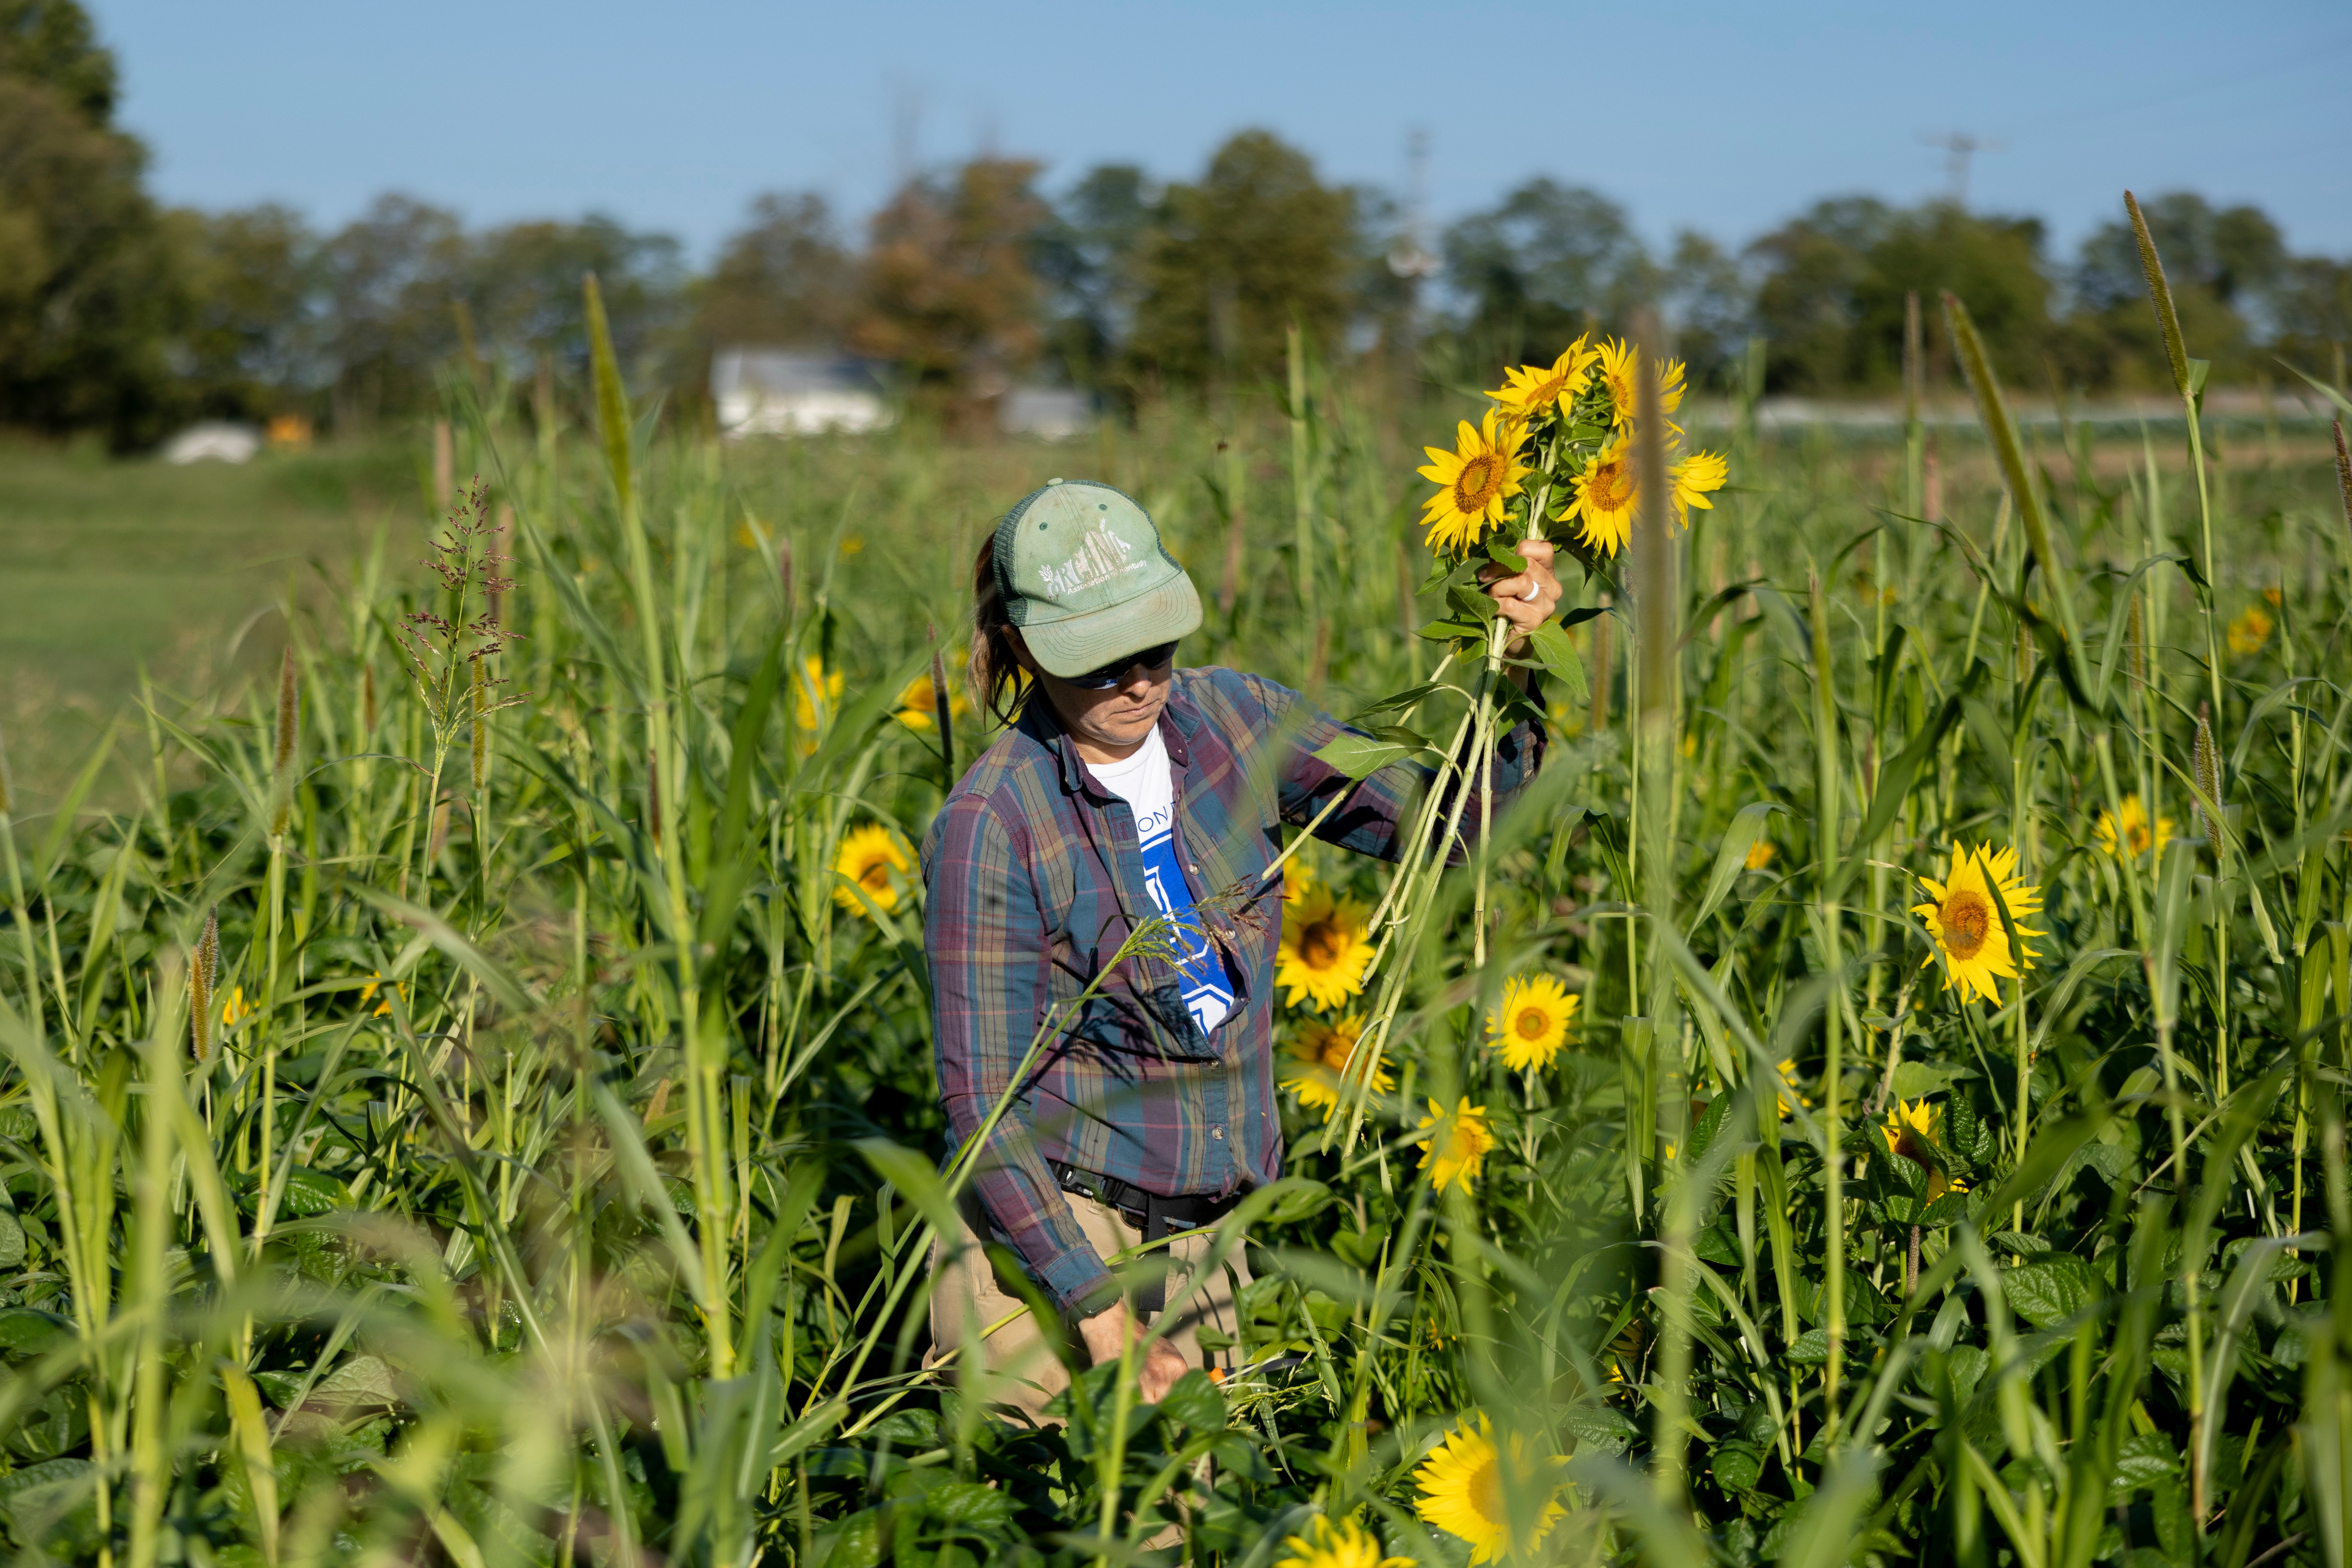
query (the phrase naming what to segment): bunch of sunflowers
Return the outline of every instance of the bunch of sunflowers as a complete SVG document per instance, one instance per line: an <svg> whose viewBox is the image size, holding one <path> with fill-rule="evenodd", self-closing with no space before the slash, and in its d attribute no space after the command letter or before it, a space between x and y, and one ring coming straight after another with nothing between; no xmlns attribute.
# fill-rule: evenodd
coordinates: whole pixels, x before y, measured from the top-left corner
<svg viewBox="0 0 2352 1568"><path fill-rule="evenodd" d="M1591 557L1612 558L1626 545L1639 500L1633 447L1641 353L1619 339L1593 344L1580 336L1550 366L1523 365L1507 372L1505 384L1485 394L1495 402L1476 426L1461 421L1454 450L1425 447L1432 462L1417 471L1440 488L1424 504L1425 542L1443 557L1457 563L1478 553L1491 530L1501 542L1505 529L1517 527L1517 538L1543 538L1547 522L1577 524L1577 542ZM1691 507L1712 508L1708 495L1723 487L1728 470L1724 457L1706 450L1681 455L1682 428L1672 420L1685 394L1685 367L1669 359L1659 372L1659 402L1668 446L1667 479L1678 524L1685 523Z"/></svg>

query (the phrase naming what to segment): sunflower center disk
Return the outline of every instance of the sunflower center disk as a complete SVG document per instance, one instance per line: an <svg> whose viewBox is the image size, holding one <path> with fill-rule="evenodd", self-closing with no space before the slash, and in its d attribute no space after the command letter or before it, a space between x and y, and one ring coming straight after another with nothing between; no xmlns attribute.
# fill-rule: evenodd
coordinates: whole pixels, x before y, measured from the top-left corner
<svg viewBox="0 0 2352 1568"><path fill-rule="evenodd" d="M1992 912L1989 901L1980 894L1971 891L1954 892L1944 905L1940 917L1943 931L1943 945L1953 958L1964 960L1975 958L1985 947L1990 928Z"/></svg>
<svg viewBox="0 0 2352 1568"><path fill-rule="evenodd" d="M1339 960L1340 943L1338 933L1328 925L1319 922L1307 928L1301 936L1297 949L1301 961L1312 968L1319 970L1334 967Z"/></svg>
<svg viewBox="0 0 2352 1568"><path fill-rule="evenodd" d="M1496 460L1492 456L1481 455L1465 463L1456 482L1455 490L1457 509L1465 513L1483 510L1488 503L1496 486L1495 475Z"/></svg>
<svg viewBox="0 0 2352 1568"><path fill-rule="evenodd" d="M1532 1007L1520 1011L1515 1021L1515 1028L1520 1037L1529 1040L1540 1039L1549 1030L1549 1016L1542 1011Z"/></svg>
<svg viewBox="0 0 2352 1568"><path fill-rule="evenodd" d="M1619 460L1603 464L1598 468L1592 482L1598 503L1603 510L1615 511L1630 504L1635 486L1630 464Z"/></svg>

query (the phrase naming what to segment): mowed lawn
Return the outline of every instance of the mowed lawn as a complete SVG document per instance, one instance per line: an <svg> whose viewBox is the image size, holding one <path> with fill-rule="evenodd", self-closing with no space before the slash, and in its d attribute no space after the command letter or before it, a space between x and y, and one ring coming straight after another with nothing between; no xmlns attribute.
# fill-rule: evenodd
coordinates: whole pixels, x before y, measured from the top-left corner
<svg viewBox="0 0 2352 1568"><path fill-rule="evenodd" d="M243 467L211 462L176 468L151 458L109 459L89 452L13 441L0 446L0 721L25 810L38 811L112 715L124 710L143 666L161 690L187 695L268 664L284 640L278 611L290 591L307 600L318 595L320 569L348 574L380 526L391 525L390 563L406 562L429 515L414 449L388 445L261 457Z"/></svg>

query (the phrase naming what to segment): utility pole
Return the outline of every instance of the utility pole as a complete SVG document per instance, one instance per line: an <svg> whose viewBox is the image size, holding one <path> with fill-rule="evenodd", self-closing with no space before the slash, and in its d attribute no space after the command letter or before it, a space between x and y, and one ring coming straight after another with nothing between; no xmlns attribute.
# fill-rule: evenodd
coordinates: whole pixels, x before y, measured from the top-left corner
<svg viewBox="0 0 2352 1568"><path fill-rule="evenodd" d="M1415 128L1407 137L1408 183L1404 228L1385 258L1392 274L1404 281L1406 289L1408 334L1417 335L1421 282L1437 273L1441 262L1426 247L1425 190L1430 139L1426 129Z"/></svg>
<svg viewBox="0 0 2352 1568"><path fill-rule="evenodd" d="M1967 205L1969 179L1972 156L1979 152L1999 152L2006 150L2006 143L1997 139L1958 131L1937 133L1923 133L1920 139L1924 144L1942 149L1947 153L1947 171L1949 186L1948 199L1955 207L1965 209Z"/></svg>

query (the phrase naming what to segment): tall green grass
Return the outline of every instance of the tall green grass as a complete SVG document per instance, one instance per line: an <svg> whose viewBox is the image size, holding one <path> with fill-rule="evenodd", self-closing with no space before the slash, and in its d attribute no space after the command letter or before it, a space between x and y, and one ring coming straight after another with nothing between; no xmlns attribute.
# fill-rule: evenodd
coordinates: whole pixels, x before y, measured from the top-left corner
<svg viewBox="0 0 2352 1568"><path fill-rule="evenodd" d="M934 647L958 641L964 570L1002 505L1052 472L1099 474L1139 497L1202 580L1233 588L1186 656L1291 679L1344 716L1427 678L1442 653L1415 640L1414 440L1470 404L1392 408L1295 351L1288 385L1212 414L1165 406L1066 448L954 446L923 431L728 452L662 436L602 354L578 424L521 420L503 386L449 385L467 504L351 563L327 609L287 605L279 679L226 700L158 687L79 784L54 800L0 799L1 943L1 1526L27 1562L171 1563L1130 1562L1172 1528L1191 1561L1270 1564L1315 1514L1360 1513L1397 1554L1458 1563L1467 1548L1415 1516L1414 1467L1465 1418L1566 1460L1546 1562L2342 1562L2352 1362L2334 1237L2352 1231L2341 1099L2352 997L2346 632L2352 532L2323 453L2278 467L2211 446L2039 449L2014 429L1950 301L1989 444L1942 452L1948 515L1925 518L1921 464L1727 430L1736 490L1625 581L1570 575L1594 702L1553 690L1550 763L1480 862L1419 890L1433 914L1393 966L1392 1093L1368 1095L1360 1139L1292 1108L1290 1174L1246 1201L1245 1374L1141 1408L1116 1367L1083 1372L1061 1425L1033 1433L989 1418L987 1380L958 1348L929 1356L925 1292L957 1184L932 1089L919 878L856 891L835 869L846 834L879 823L909 846L986 735L933 693ZM1946 992L1913 906L1955 842L2015 845L2046 907L2038 964L1993 1007ZM1561 973L1584 995L1580 1035L1549 1070L1508 1074L1485 1047L1485 1015L1509 974ZM1496 1137L1475 1185L1433 1194L1419 1169L1423 1105L1483 1103ZM2174 834L2158 853L2110 854L2095 826L2133 795ZM1891 1106L1926 1102L1945 1192L1879 1131ZM1312 847L1314 875L1379 903L1388 872ZM1531 1526L1551 1481L1502 1481L1496 1506ZM1429 710L1468 701L1480 661L1455 658ZM106 769L136 808L88 808Z"/></svg>

